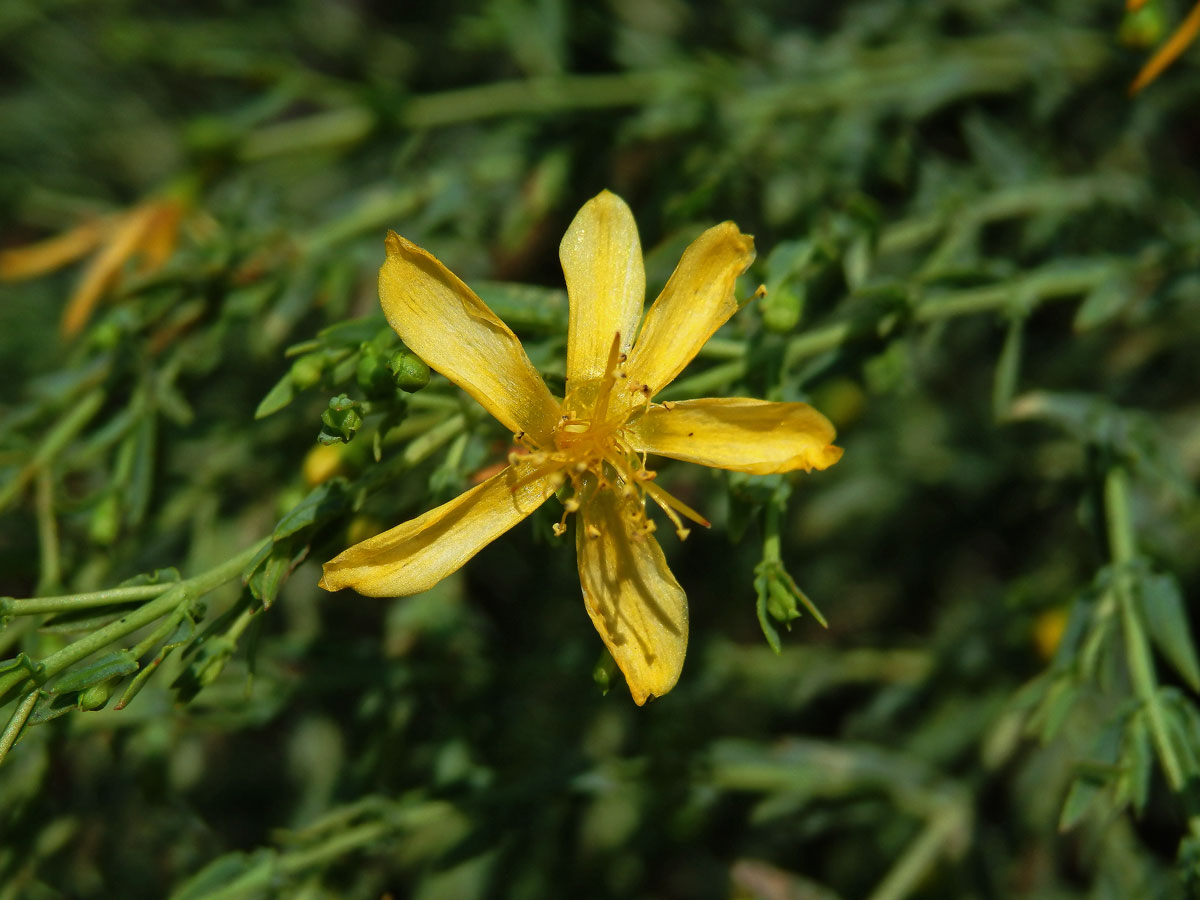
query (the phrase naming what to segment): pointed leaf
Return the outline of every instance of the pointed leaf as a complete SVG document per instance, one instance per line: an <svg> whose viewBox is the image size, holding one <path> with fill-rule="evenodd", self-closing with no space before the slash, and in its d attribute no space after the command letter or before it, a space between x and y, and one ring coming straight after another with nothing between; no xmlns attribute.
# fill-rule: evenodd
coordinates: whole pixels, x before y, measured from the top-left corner
<svg viewBox="0 0 1200 900"><path fill-rule="evenodd" d="M1142 607L1152 642L1193 691L1200 693L1200 663L1190 629L1182 595L1176 579L1169 574L1141 573L1137 580Z"/></svg>

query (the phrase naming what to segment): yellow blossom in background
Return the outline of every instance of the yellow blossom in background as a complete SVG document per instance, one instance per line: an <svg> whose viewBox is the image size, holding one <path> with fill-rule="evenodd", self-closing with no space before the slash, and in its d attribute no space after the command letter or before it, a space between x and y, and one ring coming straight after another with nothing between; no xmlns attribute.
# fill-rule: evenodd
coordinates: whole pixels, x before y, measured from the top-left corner
<svg viewBox="0 0 1200 900"><path fill-rule="evenodd" d="M83 271L78 284L67 303L60 321L60 329L64 337L74 336L84 327L101 299L116 287L127 262L137 259L141 272L153 272L164 264L175 249L185 204L179 198L165 197L147 201L129 210L87 222L58 236L30 245L0 251L0 280L10 281L36 277L62 267L94 251L95 255Z"/></svg>
<svg viewBox="0 0 1200 900"><path fill-rule="evenodd" d="M1069 619L1069 610L1065 607L1055 607L1043 611L1036 616L1033 625L1033 642L1040 656L1046 660L1053 658L1064 636Z"/></svg>
<svg viewBox="0 0 1200 900"><path fill-rule="evenodd" d="M686 249L673 275L643 318L645 279L640 242L632 213L623 200L606 190L583 206L559 246L569 299L566 397L553 397L511 330L433 255L391 232L378 284L385 316L406 345L432 367L471 395L516 437L524 452L511 454L507 467L448 503L352 547L325 564L321 586L330 591L348 587L370 596L404 596L431 588L560 490L570 488L556 533L564 534L568 515L578 513L575 532L579 571L586 611L625 676L636 704L667 693L678 680L687 646L688 614L685 594L668 567L645 507L647 498L659 506L682 539L689 533L684 520L709 525L700 514L657 485L645 459L654 454L735 471L764 474L827 468L841 457L830 421L808 405L735 398L656 403L652 399L680 373L709 338L738 308L733 285L754 258L753 240L729 221L706 230Z"/></svg>

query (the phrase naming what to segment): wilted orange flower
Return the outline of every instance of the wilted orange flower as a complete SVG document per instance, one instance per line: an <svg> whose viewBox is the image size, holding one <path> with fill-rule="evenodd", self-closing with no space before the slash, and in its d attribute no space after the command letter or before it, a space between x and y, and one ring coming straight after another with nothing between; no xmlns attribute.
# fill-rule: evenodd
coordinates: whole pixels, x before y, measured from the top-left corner
<svg viewBox="0 0 1200 900"><path fill-rule="evenodd" d="M829 420L807 405L736 398L656 403L652 399L683 370L713 333L737 310L734 282L754 258L753 240L728 221L707 230L687 248L676 270L643 319L645 279L637 227L625 201L606 190L588 202L573 220L559 248L569 297L566 398L552 396L512 331L465 285L428 252L391 232L379 280L382 307L391 325L410 349L483 405L528 452L511 454L508 467L454 500L350 548L325 565L321 586L330 591L348 587L371 596L405 596L430 588L562 489L564 514L554 531L564 534L567 516L577 512L576 541L579 571L587 613L624 674L637 704L670 691L679 677L687 645L688 615L685 593L669 570L645 508L647 497L660 507L681 538L687 535L684 519L708 526L701 515L656 484L646 456L655 454L735 471L762 474L827 468L841 457Z"/></svg>
<svg viewBox="0 0 1200 900"><path fill-rule="evenodd" d="M173 198L160 198L147 201L129 210L85 223L60 235L31 245L0 251L0 280L17 280L35 277L66 265L94 250L98 251L83 273L63 312L60 324L61 333L67 337L77 334L86 324L99 301L116 286L127 261L139 257L141 271L151 272L161 267L168 259L176 246L180 221L184 208L180 200Z"/></svg>

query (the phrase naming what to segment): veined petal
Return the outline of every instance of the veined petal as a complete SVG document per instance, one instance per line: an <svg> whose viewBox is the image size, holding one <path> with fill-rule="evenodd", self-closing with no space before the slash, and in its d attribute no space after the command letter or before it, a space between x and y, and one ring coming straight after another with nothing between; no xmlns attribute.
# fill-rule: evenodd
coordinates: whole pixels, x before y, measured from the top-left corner
<svg viewBox="0 0 1200 900"><path fill-rule="evenodd" d="M649 534L636 541L630 537L627 518L622 514L620 498L611 490L600 490L581 507L577 531L578 568L586 607L591 620L625 676L635 702L640 706L651 696L662 696L676 684L683 664L688 638L688 612L685 594L669 570L659 543Z"/></svg>
<svg viewBox="0 0 1200 900"><path fill-rule="evenodd" d="M584 205L569 226L560 245L560 259L565 277L570 306L567 359L567 382L569 390L578 383L603 378L614 335L620 333L621 351L627 351L632 342L645 298L645 279L641 246L633 214L623 199L608 191L603 191Z"/></svg>
<svg viewBox="0 0 1200 900"><path fill-rule="evenodd" d="M733 222L726 222L704 231L685 251L677 267L661 293L647 313L641 331L631 352L626 370L631 386L649 386L648 396L653 396L679 374L712 335L738 308L734 288L736 278L749 267L755 256L752 237L741 233Z"/></svg>
<svg viewBox="0 0 1200 900"><path fill-rule="evenodd" d="M332 592L348 587L368 596L394 597L410 595L427 589L462 566L486 545L529 515L554 492L555 482L551 475L543 475L524 484L519 482L534 472L532 464L522 463L506 469L451 501L412 520L353 546L325 564L321 587Z"/></svg>
<svg viewBox="0 0 1200 900"><path fill-rule="evenodd" d="M549 443L560 408L525 353L517 337L491 309L433 255L391 231L386 238L387 258L379 273L379 293L385 316L406 345L430 366L466 391L511 432L527 432L540 443Z"/></svg>
<svg viewBox="0 0 1200 900"><path fill-rule="evenodd" d="M832 445L836 430L826 417L807 404L795 402L784 403L740 398L708 398L654 406L627 428L626 434L635 449L713 467L755 474L769 474L804 469L826 469L842 456L842 448Z"/></svg>

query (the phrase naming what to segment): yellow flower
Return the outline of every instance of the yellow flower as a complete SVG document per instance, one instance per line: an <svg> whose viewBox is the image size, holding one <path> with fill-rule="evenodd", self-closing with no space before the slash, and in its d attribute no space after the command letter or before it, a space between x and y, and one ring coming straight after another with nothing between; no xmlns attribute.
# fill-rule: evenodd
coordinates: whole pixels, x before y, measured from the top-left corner
<svg viewBox="0 0 1200 900"><path fill-rule="evenodd" d="M711 335L737 310L734 282L754 258L753 240L729 221L708 229L689 246L664 289L642 319L645 282L640 243L631 211L619 197L606 191L584 204L559 246L569 299L566 396L561 401L550 393L514 334L469 288L426 251L391 232L378 284L384 313L405 344L433 368L466 391L512 433L527 452L510 454L508 467L452 501L350 548L325 565L321 586L330 591L348 587L370 596L406 596L433 586L562 489L564 514L554 531L565 533L567 515L577 512L576 548L586 611L625 676L636 704L669 691L679 678L687 644L688 614L685 594L668 567L645 508L647 497L661 508L681 538L687 535L684 518L708 526L703 517L656 484L645 457L654 454L736 471L761 474L826 468L840 457L831 423L808 405L743 399L707 399L654 404L651 399L684 369Z"/></svg>
<svg viewBox="0 0 1200 900"><path fill-rule="evenodd" d="M180 200L169 197L147 201L127 211L85 223L60 235L31 245L0 251L0 281L32 278L64 266L94 250L99 250L84 271L62 314L60 329L64 337L72 337L84 327L101 298L117 286L126 262L138 256L142 272L153 272L165 263L175 248L184 205Z"/></svg>

